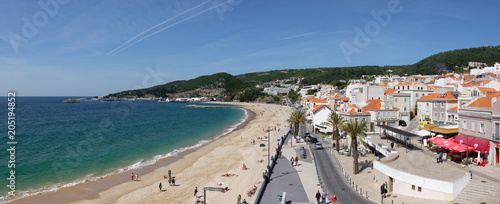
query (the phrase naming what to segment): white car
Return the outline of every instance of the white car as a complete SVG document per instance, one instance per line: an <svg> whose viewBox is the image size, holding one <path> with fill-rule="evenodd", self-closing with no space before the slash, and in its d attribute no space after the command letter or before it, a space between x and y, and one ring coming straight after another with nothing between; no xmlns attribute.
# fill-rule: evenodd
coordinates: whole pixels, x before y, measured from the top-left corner
<svg viewBox="0 0 500 204"><path fill-rule="evenodd" d="M321 143L319 142L318 142L315 144L315 148L318 149L323 149L323 147Z"/></svg>

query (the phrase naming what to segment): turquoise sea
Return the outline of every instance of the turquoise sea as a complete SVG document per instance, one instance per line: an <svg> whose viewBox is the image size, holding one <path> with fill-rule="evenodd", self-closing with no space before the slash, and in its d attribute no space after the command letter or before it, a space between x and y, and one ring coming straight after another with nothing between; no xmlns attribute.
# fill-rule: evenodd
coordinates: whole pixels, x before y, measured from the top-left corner
<svg viewBox="0 0 500 204"><path fill-rule="evenodd" d="M7 142L7 97L0 97L0 116L1 120L0 155L0 197L7 197L10 171L15 170L16 184L16 193L23 192L35 193L43 191L51 191L63 186L70 186L85 180L118 173L126 169L137 168L153 163L159 159L174 155L178 152L190 148L195 148L231 131L237 124L242 122L246 112L241 109L184 108L187 103L161 103L154 101L85 101L73 104L60 102L69 97L16 97L16 136L15 169L9 169L7 165L10 159Z"/></svg>

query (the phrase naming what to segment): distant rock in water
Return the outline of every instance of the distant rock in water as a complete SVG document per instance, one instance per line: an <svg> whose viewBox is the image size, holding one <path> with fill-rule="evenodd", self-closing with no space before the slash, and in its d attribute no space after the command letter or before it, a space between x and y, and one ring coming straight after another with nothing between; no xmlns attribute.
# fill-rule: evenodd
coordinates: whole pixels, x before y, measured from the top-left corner
<svg viewBox="0 0 500 204"><path fill-rule="evenodd" d="M78 103L82 101L89 99L87 98L79 98L75 99L68 99L61 102L65 103Z"/></svg>

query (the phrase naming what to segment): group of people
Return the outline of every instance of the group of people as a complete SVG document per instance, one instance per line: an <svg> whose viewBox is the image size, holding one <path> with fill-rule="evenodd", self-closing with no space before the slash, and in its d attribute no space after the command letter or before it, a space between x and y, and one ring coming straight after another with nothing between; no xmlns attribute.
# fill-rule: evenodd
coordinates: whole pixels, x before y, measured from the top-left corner
<svg viewBox="0 0 500 204"><path fill-rule="evenodd" d="M318 204L326 204L327 195L326 191L323 191L321 194L319 190L318 190L315 196ZM336 204L337 200L337 198L334 194L330 199L332 204Z"/></svg>

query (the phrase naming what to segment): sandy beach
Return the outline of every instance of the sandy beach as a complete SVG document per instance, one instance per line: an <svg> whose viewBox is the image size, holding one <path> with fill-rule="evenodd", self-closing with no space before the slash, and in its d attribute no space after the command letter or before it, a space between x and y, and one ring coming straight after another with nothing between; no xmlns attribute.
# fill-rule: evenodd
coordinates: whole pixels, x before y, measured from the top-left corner
<svg viewBox="0 0 500 204"><path fill-rule="evenodd" d="M185 151L174 157L163 159L153 165L125 172L96 181L88 182L74 186L61 189L55 192L46 193L18 200L12 203L146 203L195 203L194 189L198 186L198 196L203 196L203 187L226 187L231 190L224 192L206 191L207 203L231 203L236 202L238 195L250 202L253 197L246 196L248 192L262 180L262 173L267 165L267 140L261 137L267 137L267 129L270 125L273 129L269 134L271 138L271 153L273 153L278 139L286 133L288 129L286 121L291 111L289 107L271 104L235 103L230 104L242 105L251 113L247 122L232 132L197 149ZM169 169L176 180L176 186L170 186L167 179L163 179ZM133 171L139 175L139 181L131 181L130 175ZM243 171L243 163L249 168ZM164 191L159 190L160 181ZM262 142L266 147L259 147ZM231 176L221 176L227 173ZM251 144L254 139L256 144Z"/></svg>

